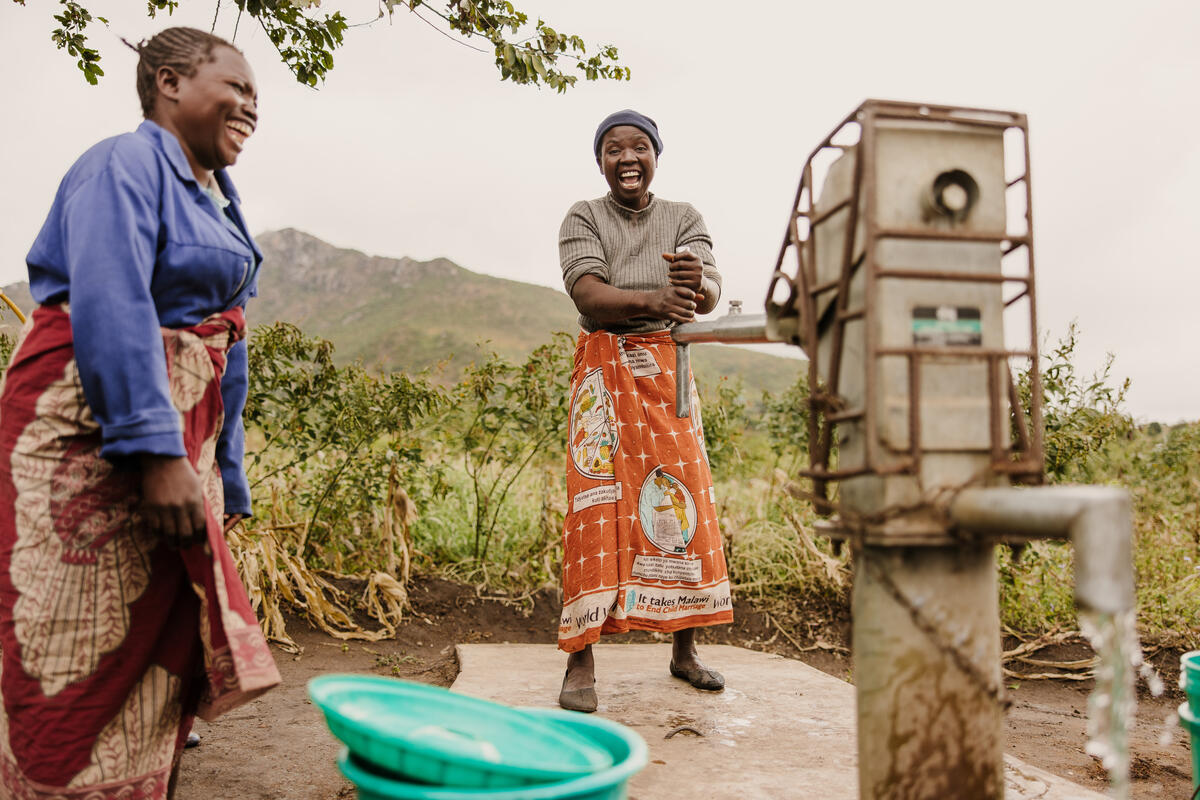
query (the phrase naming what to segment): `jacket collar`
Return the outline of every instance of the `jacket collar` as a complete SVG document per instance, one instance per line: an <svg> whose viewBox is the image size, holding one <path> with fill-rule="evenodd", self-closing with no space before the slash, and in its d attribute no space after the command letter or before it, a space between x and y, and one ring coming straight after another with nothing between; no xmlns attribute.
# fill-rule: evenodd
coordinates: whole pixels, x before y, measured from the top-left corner
<svg viewBox="0 0 1200 800"><path fill-rule="evenodd" d="M151 120L144 120L136 130L137 134L149 140L165 158L181 181L192 184L199 192L201 188L176 136ZM231 180L224 169L216 170L214 175L223 194L236 204L240 204L240 198Z"/></svg>

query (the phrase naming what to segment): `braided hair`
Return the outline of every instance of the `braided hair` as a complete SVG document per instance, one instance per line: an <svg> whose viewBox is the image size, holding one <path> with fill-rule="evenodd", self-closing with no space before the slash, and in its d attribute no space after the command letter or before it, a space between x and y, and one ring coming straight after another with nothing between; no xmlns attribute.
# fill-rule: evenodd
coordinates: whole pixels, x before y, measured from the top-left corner
<svg viewBox="0 0 1200 800"><path fill-rule="evenodd" d="M238 49L221 37L195 28L178 26L165 29L154 36L135 45L124 42L139 54L136 75L137 90L144 117L148 118L153 114L158 93L156 76L160 67L170 67L182 76L192 77L200 64L213 60L213 52L216 47L221 46Z"/></svg>

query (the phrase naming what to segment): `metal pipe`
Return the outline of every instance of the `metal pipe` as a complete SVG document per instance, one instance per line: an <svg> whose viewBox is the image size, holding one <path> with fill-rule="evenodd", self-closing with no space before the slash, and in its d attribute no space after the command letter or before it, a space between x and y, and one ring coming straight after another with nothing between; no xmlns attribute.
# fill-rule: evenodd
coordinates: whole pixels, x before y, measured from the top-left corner
<svg viewBox="0 0 1200 800"><path fill-rule="evenodd" d="M1017 235L1013 235L1003 231L990 232L962 231L947 231L934 229L912 228L880 228L876 234L879 238L893 238L950 241L985 242L990 243L1009 242L1026 243L1028 237Z"/></svg>
<svg viewBox="0 0 1200 800"><path fill-rule="evenodd" d="M675 378L676 384L675 411L677 419L690 417L690 359L689 344L697 342L715 342L736 344L765 343L777 341L768 337L766 314L747 315L740 313L740 301L731 301L731 309L728 314L714 320L677 325L671 329L672 338L676 343L676 357Z"/></svg>
<svg viewBox="0 0 1200 800"><path fill-rule="evenodd" d="M690 408L691 390L689 378L690 374L690 346L685 343L677 343L675 347L676 362L675 371L676 390L675 395L675 413L677 418L686 418L690 416Z"/></svg>
<svg viewBox="0 0 1200 800"><path fill-rule="evenodd" d="M1132 506L1129 493L1123 489L1099 486L965 489L956 496L949 508L950 519L958 529L984 534L1031 534L1042 537L1071 539L1075 552L1075 598L1079 606L1103 613L1117 613L1133 609L1135 604L1132 543Z"/></svg>
<svg viewBox="0 0 1200 800"><path fill-rule="evenodd" d="M882 269L877 272L877 277L884 278L942 281L957 281L973 283L1004 283L1015 282L1028 283L1028 277L997 274L993 275L958 271L906 269Z"/></svg>
<svg viewBox="0 0 1200 800"><path fill-rule="evenodd" d="M768 337L765 313L751 315L738 313L725 315L714 320L688 323L675 326L671 330L672 337L677 344L685 344L707 342L716 342L734 344L765 343L776 341Z"/></svg>
<svg viewBox="0 0 1200 800"><path fill-rule="evenodd" d="M1034 236L1032 209L1032 190L1029 178L1031 171L1029 132L1026 118L1024 114L1017 115L1022 137L1024 162L1025 210L1027 250L1027 274L1029 278L1026 288L1030 299L1029 306L1030 346L1033 353L1031 357L1029 371L1031 406L1030 410L1033 441L1033 453L1039 457L1044 451L1044 431L1042 401L1042 382L1038 352L1038 333L1035 287L1035 256L1033 244Z"/></svg>

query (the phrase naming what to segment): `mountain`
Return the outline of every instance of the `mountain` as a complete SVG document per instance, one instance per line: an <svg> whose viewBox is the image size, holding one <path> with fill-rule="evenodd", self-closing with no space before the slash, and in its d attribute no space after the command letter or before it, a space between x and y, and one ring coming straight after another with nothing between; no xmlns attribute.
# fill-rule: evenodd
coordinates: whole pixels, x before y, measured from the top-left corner
<svg viewBox="0 0 1200 800"><path fill-rule="evenodd" d="M549 341L554 331L578 332L577 311L563 291L475 273L445 259L423 260L384 258L336 247L292 228L260 234L257 238L265 256L258 297L247 310L251 326L282 319L297 325L304 331L333 341L339 362L359 361L382 370L419 371L446 362L444 375L453 379L462 367L480 357L479 343L511 360L523 359L533 347ZM764 391L780 393L794 382L805 362L716 344L693 347L693 368L702 384L724 376L741 378L752 398ZM4 292L25 310L33 305L25 282L4 287Z"/></svg>
<svg viewBox="0 0 1200 800"><path fill-rule="evenodd" d="M265 233L257 237L265 257L258 298L249 310L255 323L283 319L334 342L339 360L361 359L365 364L386 369L421 370L450 358L450 374L479 357L477 343L487 340L487 347L510 359L523 359L533 347L548 340L554 330L578 330L572 305L564 292L472 272L444 259L425 261L373 257L354 250L336 248L312 236L290 229Z"/></svg>

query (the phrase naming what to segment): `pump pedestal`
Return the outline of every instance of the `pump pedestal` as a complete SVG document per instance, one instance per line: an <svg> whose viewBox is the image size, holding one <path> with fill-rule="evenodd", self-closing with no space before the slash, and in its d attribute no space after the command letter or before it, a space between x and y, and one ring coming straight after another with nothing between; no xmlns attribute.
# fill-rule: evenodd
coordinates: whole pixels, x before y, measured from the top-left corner
<svg viewBox="0 0 1200 800"><path fill-rule="evenodd" d="M857 710L860 793L863 798L904 798L908 800L944 800L948 798L1003 798L1002 739L1003 714L997 593L993 549L989 544L963 547L864 547L856 552L853 598L853 649ZM947 651L935 643L943 641L954 649Z"/></svg>

